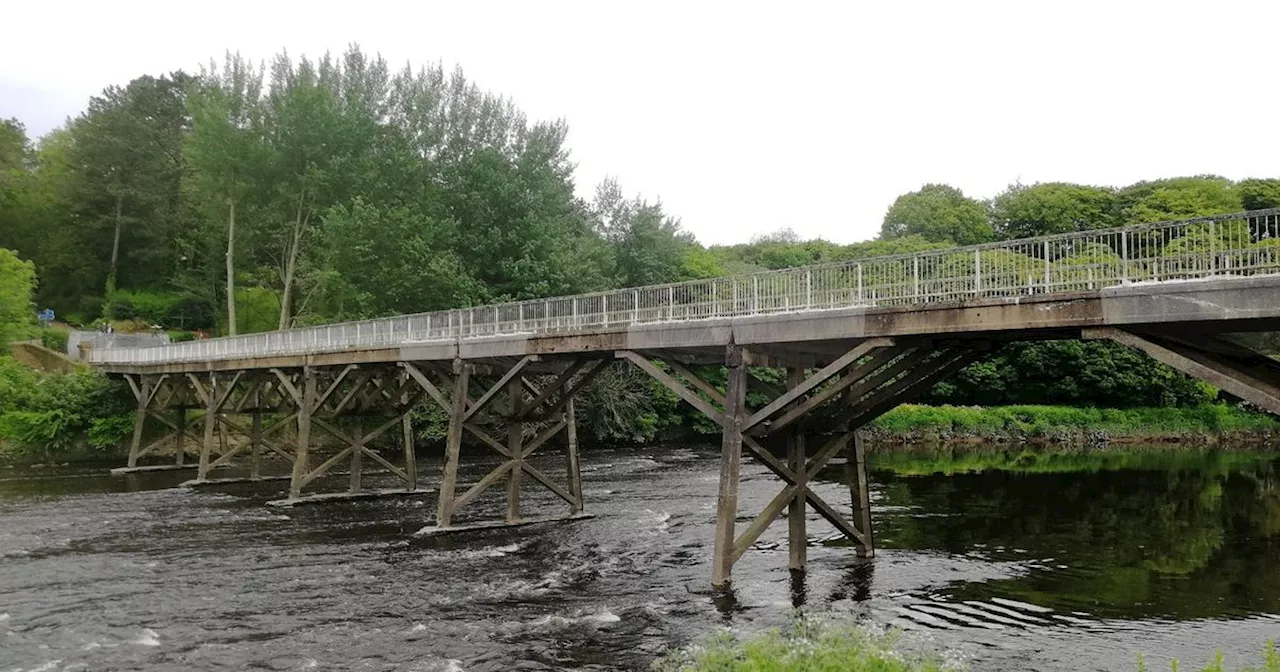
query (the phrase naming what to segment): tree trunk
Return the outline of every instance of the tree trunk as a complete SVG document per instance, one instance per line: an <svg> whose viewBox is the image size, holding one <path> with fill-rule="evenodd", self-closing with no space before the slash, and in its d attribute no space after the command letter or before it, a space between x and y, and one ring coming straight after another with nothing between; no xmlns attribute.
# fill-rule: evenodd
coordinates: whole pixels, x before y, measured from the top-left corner
<svg viewBox="0 0 1280 672"><path fill-rule="evenodd" d="M306 224L310 217L306 215L305 197L305 189L300 192L293 232L286 249L280 312L278 326L279 331L289 328L292 318L292 302L293 286L296 274L296 268Z"/></svg>
<svg viewBox="0 0 1280 672"><path fill-rule="evenodd" d="M228 333L233 336L237 334L237 317L236 310L234 268L235 218L235 201L229 194L227 200L229 209L228 224L228 237L226 255L226 286L228 317Z"/></svg>
<svg viewBox="0 0 1280 672"><path fill-rule="evenodd" d="M114 235L107 282L108 301L114 293L116 288L117 271L118 267L119 249L122 227L122 215L123 193L117 193L116 198L114 218Z"/></svg>

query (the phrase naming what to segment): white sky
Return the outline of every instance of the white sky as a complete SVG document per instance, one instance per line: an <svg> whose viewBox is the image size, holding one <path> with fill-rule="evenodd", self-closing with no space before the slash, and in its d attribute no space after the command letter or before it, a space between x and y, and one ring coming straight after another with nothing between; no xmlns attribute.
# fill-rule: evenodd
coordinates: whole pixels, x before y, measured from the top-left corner
<svg viewBox="0 0 1280 672"><path fill-rule="evenodd" d="M473 82L514 99L533 118L566 118L580 193L588 197L601 177L614 174L627 192L658 199L705 243L737 242L784 227L843 243L870 238L894 197L928 182L946 182L982 199L1014 182L1063 181L1120 185L1143 179L1209 172L1231 177L1280 176L1280 93L1274 32L1280 18L1280 3L1272 1L1051 2L628 2L326 2L44 2L17 0L5 3L0 56L0 117L16 116L37 136L82 110L90 94L140 75L192 69L229 49L260 60L286 47L292 55L340 52L352 41L396 64L459 63Z"/></svg>

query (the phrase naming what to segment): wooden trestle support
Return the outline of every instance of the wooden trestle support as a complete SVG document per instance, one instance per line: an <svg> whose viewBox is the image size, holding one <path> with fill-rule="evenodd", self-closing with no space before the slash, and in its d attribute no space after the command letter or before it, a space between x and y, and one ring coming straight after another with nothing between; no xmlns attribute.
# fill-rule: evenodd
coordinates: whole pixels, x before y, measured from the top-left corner
<svg viewBox="0 0 1280 672"><path fill-rule="evenodd" d="M627 359L722 427L722 446L712 572L713 586L726 587L730 582L733 565L785 510L788 522L789 567L803 572L807 561L806 504L851 541L860 557L873 556L874 550L866 461L859 429L888 410L927 391L934 383L974 361L990 344L894 340L878 338L865 340L819 367L813 357L791 357L759 353L734 345L728 346L724 363L729 372L724 394L677 359L661 356L665 369L652 362L657 353L619 352L618 356ZM736 523L741 460L743 447L784 483L784 487L739 534ZM852 520L809 488L809 482L840 452L846 452L852 501ZM757 377L752 366L787 367L787 390L781 391ZM804 439L821 428L837 430L810 456ZM776 459L765 447L764 438L786 438L787 460ZM821 427L806 427L805 419L827 404L838 405L838 413L824 415ZM749 387L773 399L758 409L747 408L746 393Z"/></svg>
<svg viewBox="0 0 1280 672"><path fill-rule="evenodd" d="M992 345L987 342L871 339L842 352L760 352L731 344L726 351L727 385L724 393L693 371L691 363L670 352L623 351L556 357L528 355L501 367L462 360L255 370L204 374L127 376L139 405L127 471L154 468L137 466L138 460L170 440L182 448L191 434L187 411L197 410L203 431L195 484L215 482L209 475L248 449L251 474L247 480L259 480L263 449L291 463L289 497L278 505L328 499L431 492L419 489L410 413L421 400L428 397L450 417L435 522L420 535L585 517L573 399L610 365L609 355L633 363L723 428L712 572L713 585L727 586L734 564L785 510L788 523L789 567L803 572L807 561L806 508L811 508L852 542L859 557L873 556L874 550L866 461L859 429L886 411L927 391L935 382L969 364ZM743 531L736 524L743 448L783 482L783 487ZM845 453L852 504L849 516L813 492L808 485L834 456ZM503 460L475 483L459 485L462 440L468 433ZM501 520L455 523L458 512L500 481L506 481L506 511ZM530 517L520 507L525 476L551 491L569 506L564 516ZM562 432L566 435L564 485L534 466L528 458ZM402 432L403 466L396 466L368 445L397 426ZM372 491L364 490L365 457L401 481L404 489ZM350 467L344 492L303 493L343 462ZM786 390L776 389L759 374L761 367L786 367ZM322 444L314 440L317 430L336 438L341 445L313 467ZM146 419L157 421L172 431L142 447ZM292 452L271 438L289 426L297 429ZM786 441L786 459L775 458L764 445L775 438ZM748 387L772 400L758 408L747 408ZM830 435L811 453L805 439L824 432ZM181 448L168 469L186 467ZM824 409L820 423L812 422L818 409ZM231 434L246 440L227 444ZM250 415L248 423L231 418Z"/></svg>
<svg viewBox="0 0 1280 672"><path fill-rule="evenodd" d="M584 509L573 398L604 370L609 362L599 359L542 360L532 355L521 358L504 371L455 361L452 370L404 362L404 369L450 417L435 525L422 529L420 535L588 517ZM501 463L459 493L460 450L464 433L470 434L503 459ZM504 519L457 525L454 519L459 510L503 479L506 485L506 510ZM569 506L564 516L527 517L520 506L525 475L552 492ZM563 486L531 463L528 458L563 431L565 435L566 482ZM479 397L472 397L472 386L484 379L487 384L479 386ZM492 431L505 432L505 441L493 435ZM447 396L441 388L451 390Z"/></svg>

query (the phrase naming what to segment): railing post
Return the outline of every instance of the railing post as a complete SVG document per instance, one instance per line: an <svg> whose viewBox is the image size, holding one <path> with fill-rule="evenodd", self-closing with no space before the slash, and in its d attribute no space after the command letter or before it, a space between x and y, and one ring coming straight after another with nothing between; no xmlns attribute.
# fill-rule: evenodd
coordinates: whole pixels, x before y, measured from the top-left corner
<svg viewBox="0 0 1280 672"><path fill-rule="evenodd" d="M571 301L571 316L570 323L571 327L576 328L578 327L578 300L575 296Z"/></svg>
<svg viewBox="0 0 1280 672"><path fill-rule="evenodd" d="M863 265L860 263L856 265L857 289L857 300L859 304L863 304L864 298L863 273Z"/></svg>
<svg viewBox="0 0 1280 672"><path fill-rule="evenodd" d="M631 321L633 324L638 323L639 319L638 315L639 307L639 303L638 290L633 290L633 302L632 317Z"/></svg>
<svg viewBox="0 0 1280 672"><path fill-rule="evenodd" d="M518 331L524 332L524 308L523 303L518 304Z"/></svg>
<svg viewBox="0 0 1280 672"><path fill-rule="evenodd" d="M544 319L546 322L546 327L549 328L551 327L551 322L550 299L544 301Z"/></svg>
<svg viewBox="0 0 1280 672"><path fill-rule="evenodd" d="M668 290L668 320L674 320L674 307L675 303L674 298L674 287L669 285Z"/></svg>
<svg viewBox="0 0 1280 672"><path fill-rule="evenodd" d="M980 250L974 250L974 286L975 296L981 292L981 271Z"/></svg>
<svg viewBox="0 0 1280 672"><path fill-rule="evenodd" d="M753 315L759 312L759 276L753 276L753 288L752 311Z"/></svg>
<svg viewBox="0 0 1280 672"><path fill-rule="evenodd" d="M1216 228L1214 220L1210 220L1208 225L1209 227L1209 261L1208 274L1213 275L1216 270Z"/></svg>
<svg viewBox="0 0 1280 672"><path fill-rule="evenodd" d="M601 306L603 326L608 326L609 322L608 306L607 301L607 295L601 293Z"/></svg>
<svg viewBox="0 0 1280 672"><path fill-rule="evenodd" d="M1129 264L1128 239L1127 230L1121 230L1121 257L1122 261L1121 270L1121 281L1126 285L1129 281Z"/></svg>
<svg viewBox="0 0 1280 672"><path fill-rule="evenodd" d="M806 269L805 277L806 279L806 301L805 305L806 309L812 309L812 270Z"/></svg>
<svg viewBox="0 0 1280 672"><path fill-rule="evenodd" d="M1051 275L1050 250L1049 241L1046 240L1043 244L1044 262L1044 293L1050 293Z"/></svg>
<svg viewBox="0 0 1280 672"><path fill-rule="evenodd" d="M913 256L913 284L914 298L918 304L920 297L919 256Z"/></svg>

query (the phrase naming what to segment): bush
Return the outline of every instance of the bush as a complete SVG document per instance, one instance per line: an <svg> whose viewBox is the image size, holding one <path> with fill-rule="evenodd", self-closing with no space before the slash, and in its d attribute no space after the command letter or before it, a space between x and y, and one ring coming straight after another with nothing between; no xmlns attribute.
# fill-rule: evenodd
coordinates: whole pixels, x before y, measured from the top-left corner
<svg viewBox="0 0 1280 672"><path fill-rule="evenodd" d="M179 325L186 327L206 328L213 324L216 309L205 301L191 294L123 290L115 292L111 299L108 308L108 317L117 320L140 320L148 324Z"/></svg>
<svg viewBox="0 0 1280 672"><path fill-rule="evenodd" d="M40 335L41 342L44 347L59 353L66 354L68 341L68 333L63 330L51 328L46 328L41 330Z"/></svg>
<svg viewBox="0 0 1280 672"><path fill-rule="evenodd" d="M109 379L103 374L87 369L79 369L71 373L43 374L32 370L7 357L0 357L0 440L11 442L19 452L31 453L67 450L88 435L94 446L106 447L109 437L119 436L123 422L119 417L128 416L130 396L121 382Z"/></svg>

